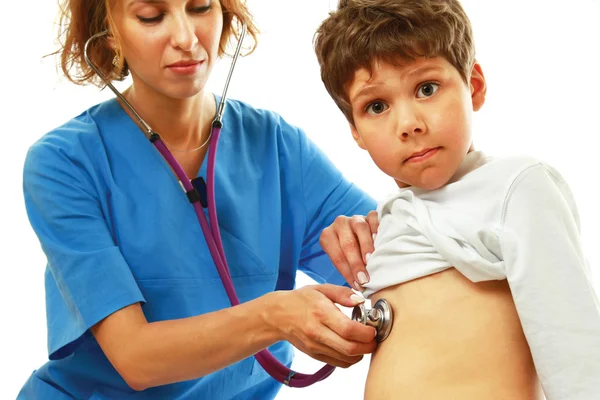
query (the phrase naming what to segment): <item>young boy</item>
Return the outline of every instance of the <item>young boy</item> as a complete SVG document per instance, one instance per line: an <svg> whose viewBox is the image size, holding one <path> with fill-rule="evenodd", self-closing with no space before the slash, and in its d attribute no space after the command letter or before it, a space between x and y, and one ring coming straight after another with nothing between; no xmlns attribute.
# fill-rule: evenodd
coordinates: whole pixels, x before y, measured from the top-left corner
<svg viewBox="0 0 600 400"><path fill-rule="evenodd" d="M539 160L523 156L492 158L474 149L471 137L471 115L485 103L486 83L481 66L476 62L471 23L457 0L346 0L321 24L314 42L324 85L349 122L354 140L369 154L380 169L395 180L400 191L378 204L379 228L367 268L370 279L364 286L364 294L372 300L385 297L395 310L393 331L373 355L365 392L366 399L540 399L540 384L548 400L600 400L600 307L588 275L589 269L581 247L577 206L566 183L555 169Z"/></svg>

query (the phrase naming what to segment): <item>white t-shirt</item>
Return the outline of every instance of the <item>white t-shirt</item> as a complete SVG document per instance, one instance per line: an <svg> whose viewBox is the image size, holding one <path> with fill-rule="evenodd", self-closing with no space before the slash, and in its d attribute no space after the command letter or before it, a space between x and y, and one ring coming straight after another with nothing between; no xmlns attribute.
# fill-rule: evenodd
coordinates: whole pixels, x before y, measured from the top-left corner
<svg viewBox="0 0 600 400"><path fill-rule="evenodd" d="M380 224L375 243L375 249L366 266L371 280L365 286L366 298L384 288L439 272L452 266L473 282L507 279L542 386L548 400L576 399L600 399L600 304L591 282L589 268L582 250L579 232L579 217L574 199L566 183L555 169L541 161L525 156L490 158L477 151L468 154L455 175L445 187L429 191L413 187L404 188L380 203L378 209Z"/></svg>

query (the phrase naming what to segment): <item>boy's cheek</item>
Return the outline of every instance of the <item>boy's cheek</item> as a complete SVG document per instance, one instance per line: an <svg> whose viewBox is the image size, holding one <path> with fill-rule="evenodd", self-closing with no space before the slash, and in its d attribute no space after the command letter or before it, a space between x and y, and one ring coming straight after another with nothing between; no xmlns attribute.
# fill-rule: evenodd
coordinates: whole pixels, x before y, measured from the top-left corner
<svg viewBox="0 0 600 400"><path fill-rule="evenodd" d="M360 148L367 151L367 147L364 142L362 137L355 126L356 125L350 124L350 128L352 136L355 141Z"/></svg>

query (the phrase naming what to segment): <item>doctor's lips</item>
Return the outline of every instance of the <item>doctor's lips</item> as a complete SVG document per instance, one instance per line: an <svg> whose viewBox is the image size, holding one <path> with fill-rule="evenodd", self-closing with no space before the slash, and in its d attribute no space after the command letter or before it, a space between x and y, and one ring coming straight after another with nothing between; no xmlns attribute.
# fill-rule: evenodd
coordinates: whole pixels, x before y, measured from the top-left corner
<svg viewBox="0 0 600 400"><path fill-rule="evenodd" d="M180 61L167 65L167 68L177 73L185 75L195 73L199 67L202 63L202 61L194 60L180 60Z"/></svg>
<svg viewBox="0 0 600 400"><path fill-rule="evenodd" d="M442 147L437 147L433 148L428 148L421 151L417 152L414 153L404 160L404 163L417 162L423 161L430 158L431 157L437 153L437 151Z"/></svg>

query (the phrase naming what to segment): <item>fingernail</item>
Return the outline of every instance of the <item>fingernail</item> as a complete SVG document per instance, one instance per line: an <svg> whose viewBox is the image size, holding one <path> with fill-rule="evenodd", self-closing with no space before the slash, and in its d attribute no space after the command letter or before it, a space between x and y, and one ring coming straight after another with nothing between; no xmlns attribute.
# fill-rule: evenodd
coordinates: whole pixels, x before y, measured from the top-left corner
<svg viewBox="0 0 600 400"><path fill-rule="evenodd" d="M362 285L363 285L369 282L368 281L367 277L365 273L361 271L362 272L359 272L357 276L358 280L358 282Z"/></svg>
<svg viewBox="0 0 600 400"><path fill-rule="evenodd" d="M357 291L361 292L361 293L365 291L365 290L366 289L361 286L355 281L354 282L354 287Z"/></svg>
<svg viewBox="0 0 600 400"><path fill-rule="evenodd" d="M369 258L371 257L371 253L367 253L365 256L366 263L367 261L368 263Z"/></svg>
<svg viewBox="0 0 600 400"><path fill-rule="evenodd" d="M361 303L365 302L365 299L363 297L356 294L352 294L350 297L351 300L356 303Z"/></svg>
<svg viewBox="0 0 600 400"><path fill-rule="evenodd" d="M375 241L377 235L378 234L374 233L372 235L372 240Z"/></svg>

